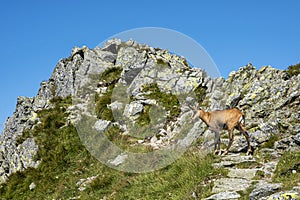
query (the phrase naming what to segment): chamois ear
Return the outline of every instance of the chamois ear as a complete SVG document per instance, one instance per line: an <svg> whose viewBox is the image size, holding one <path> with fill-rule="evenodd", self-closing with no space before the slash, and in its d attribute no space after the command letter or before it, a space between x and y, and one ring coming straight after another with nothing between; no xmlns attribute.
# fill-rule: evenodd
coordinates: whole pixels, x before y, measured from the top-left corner
<svg viewBox="0 0 300 200"><path fill-rule="evenodd" d="M203 111L205 110L200 107L198 107L198 110L203 110Z"/></svg>
<svg viewBox="0 0 300 200"><path fill-rule="evenodd" d="M199 108L195 105L191 107L192 109L193 110L195 111L193 112L198 112L199 109L197 109Z"/></svg>

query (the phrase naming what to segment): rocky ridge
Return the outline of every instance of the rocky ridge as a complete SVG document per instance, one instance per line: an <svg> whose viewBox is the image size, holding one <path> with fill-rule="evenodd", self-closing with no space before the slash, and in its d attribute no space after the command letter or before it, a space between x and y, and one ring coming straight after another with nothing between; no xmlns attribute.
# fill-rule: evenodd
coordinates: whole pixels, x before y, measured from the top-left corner
<svg viewBox="0 0 300 200"><path fill-rule="evenodd" d="M60 60L49 80L42 83L36 98L18 97L16 112L6 121L5 128L0 137L0 182L5 182L10 174L27 169L29 167L37 167L41 161L33 159L39 149L33 138L28 138L20 144L17 139L27 130L32 129L40 122L37 113L52 106L50 100L56 96L65 97L76 94L91 81L91 76L104 73L107 69L118 68L122 69L120 76L116 81L127 86L131 98L122 109L122 114L129 122L134 124L145 110L147 106L158 105L160 100L148 97L147 92L142 89L147 85L155 83L161 93L172 94L179 98L179 94L190 94L183 100L179 101L180 108L175 118L170 119L170 113L174 110L167 110L164 117L168 119L166 124L158 124L156 128L157 134L139 139L138 143L149 146L155 149L160 149L171 143L177 143L189 145L194 139L199 138L203 141L200 145L202 149L208 149L213 139L212 135L200 121L195 122L186 136L176 141L176 133L180 132L181 124L188 123L193 114L188 105L197 102L205 109L210 110L238 107L246 114L246 124L251 136L251 143L256 153L252 156L244 156L243 152L246 146L246 142L243 137L238 134L235 139L230 155L223 157L221 162L215 164L215 167L224 167L229 169L229 176L215 180L210 199L239 199L241 191L251 188L250 199L264 199L281 191L281 185L272 183L272 178L278 162L283 152L291 151L299 154L300 150L300 75L289 77L286 72L266 66L256 70L252 63L241 68L236 72L232 72L226 80L224 78L210 79L203 70L190 68L184 58L170 53L168 51L139 44L133 41L122 42L117 39L109 41L101 48L90 49L86 47L74 48L69 58ZM115 79L111 82L99 81L92 90L100 96L105 95ZM100 118L95 125L98 130L104 130L116 122ZM71 114L68 119L71 124L79 120L76 105L72 105L68 110ZM254 163L253 167L240 168L241 163ZM130 130L123 124L118 124L125 134ZM109 106L111 110L120 108L118 103L113 103ZM123 161L114 160L113 164L120 165ZM79 98L86 99L91 98L82 94ZM296 184L293 190L299 193L299 189ZM224 143L229 142L223 138ZM172 108L178 106L177 103ZM297 168L295 173L299 173ZM266 187L261 187L262 183ZM258 179L257 174L261 175Z"/></svg>

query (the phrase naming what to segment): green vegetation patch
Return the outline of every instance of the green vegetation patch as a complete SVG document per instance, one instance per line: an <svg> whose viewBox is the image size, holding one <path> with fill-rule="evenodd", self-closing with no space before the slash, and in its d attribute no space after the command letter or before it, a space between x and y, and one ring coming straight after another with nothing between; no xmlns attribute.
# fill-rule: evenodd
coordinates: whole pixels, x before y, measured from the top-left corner
<svg viewBox="0 0 300 200"><path fill-rule="evenodd" d="M112 110L107 106L112 103L111 102L112 91L108 91L107 93L102 96L96 95L95 99L96 103L95 110L96 113L98 118L104 120L110 121L114 121Z"/></svg>
<svg viewBox="0 0 300 200"><path fill-rule="evenodd" d="M123 69L120 67L112 67L107 69L101 74L100 81L103 81L107 83L111 83L116 81L120 79L121 75Z"/></svg>
<svg viewBox="0 0 300 200"><path fill-rule="evenodd" d="M281 138L280 137L278 134L273 134L270 139L261 145L260 149L267 148L273 148L276 141L277 141Z"/></svg>
<svg viewBox="0 0 300 200"><path fill-rule="evenodd" d="M140 113L138 118L136 119L136 123L140 126L142 127L143 126L149 125L151 121L149 113L151 106L149 105L145 105L142 112Z"/></svg>
<svg viewBox="0 0 300 200"><path fill-rule="evenodd" d="M289 66L287 70L286 70L289 76L295 76L299 74L300 74L300 63L297 63L299 64Z"/></svg>
<svg viewBox="0 0 300 200"><path fill-rule="evenodd" d="M108 140L109 140L122 149L129 152L142 153L146 153L154 150L149 146L143 145L144 144L139 144L137 143L138 139L129 135L124 134L117 125L115 125L108 127L108 129L104 133Z"/></svg>
<svg viewBox="0 0 300 200"><path fill-rule="evenodd" d="M281 157L279 162L275 171L275 174L273 180L275 182L283 183L283 187L286 189L290 189L294 186L296 186L299 184L300 176L300 152L285 152Z"/></svg>
<svg viewBox="0 0 300 200"><path fill-rule="evenodd" d="M120 78L121 76L122 68L118 67L112 67L114 68L109 68L103 72L99 78L99 81L105 86L107 86L107 92L101 95L102 96L96 95L95 99L96 103L95 111L97 115L98 118L103 120L114 121L114 116L113 118L112 110L107 106L112 103L111 102L112 94L113 90L115 87L115 85Z"/></svg>
<svg viewBox="0 0 300 200"><path fill-rule="evenodd" d="M206 86L201 86L201 85L199 86L195 89L194 90L195 96L196 94L197 102L198 102L200 106L208 106L208 102L205 102L205 100L207 88Z"/></svg>
<svg viewBox="0 0 300 200"><path fill-rule="evenodd" d="M178 100L177 96L170 93L165 93L161 91L156 83L150 83L152 84L145 85L142 90L142 92L145 92L145 97L149 98L150 99L155 99L158 103L162 105L168 113L167 118L168 121L171 121L179 116L180 112L181 112L179 100Z"/></svg>

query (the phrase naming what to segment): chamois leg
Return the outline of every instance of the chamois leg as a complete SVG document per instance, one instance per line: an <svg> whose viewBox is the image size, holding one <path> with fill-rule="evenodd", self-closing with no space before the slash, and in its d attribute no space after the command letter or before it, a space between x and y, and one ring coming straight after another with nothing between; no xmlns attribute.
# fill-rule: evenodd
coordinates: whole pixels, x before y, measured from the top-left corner
<svg viewBox="0 0 300 200"><path fill-rule="evenodd" d="M221 143L220 139L220 135L218 131L214 131L215 135L214 146L214 155L221 155L221 151L222 152L220 148L220 143Z"/></svg>
<svg viewBox="0 0 300 200"><path fill-rule="evenodd" d="M229 134L229 141L228 145L226 149L223 153L222 155L227 155L232 144L234 139L233 128L228 130Z"/></svg>
<svg viewBox="0 0 300 200"><path fill-rule="evenodd" d="M238 126L240 132L242 132L246 139L248 147L246 155L249 155L252 151L250 143L250 137L246 129L243 124L240 124L239 127Z"/></svg>

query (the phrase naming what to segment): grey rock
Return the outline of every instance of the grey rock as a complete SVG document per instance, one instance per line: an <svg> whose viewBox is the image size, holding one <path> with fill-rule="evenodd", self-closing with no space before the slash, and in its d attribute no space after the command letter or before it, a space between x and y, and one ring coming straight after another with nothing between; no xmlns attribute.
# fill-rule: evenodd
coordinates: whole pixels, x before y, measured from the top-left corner
<svg viewBox="0 0 300 200"><path fill-rule="evenodd" d="M300 145L300 132L294 136L292 136L293 140L294 140L295 144Z"/></svg>
<svg viewBox="0 0 300 200"><path fill-rule="evenodd" d="M184 147L189 147L193 141L194 141L199 137L199 133L201 134L202 131L204 131L204 127L201 127L200 122L201 121L196 122L195 124L191 125L182 121L181 122L182 126L179 127L184 128L190 131L186 134L186 135L182 140L178 140L177 144L178 144ZM175 133L178 129L178 127L176 131L175 129ZM203 148L202 150L204 150Z"/></svg>
<svg viewBox="0 0 300 200"><path fill-rule="evenodd" d="M263 164L263 165L260 169L264 174L264 176L270 179L272 178L276 169L277 163L278 165L278 160L274 160L276 161L271 161Z"/></svg>
<svg viewBox="0 0 300 200"><path fill-rule="evenodd" d="M120 110L124 109L125 105L121 102L117 101L112 102L109 106L112 110Z"/></svg>
<svg viewBox="0 0 300 200"><path fill-rule="evenodd" d="M276 192L280 189L281 189L282 185L283 184L272 184L264 182L261 183L255 186L255 188L250 194L250 200L255 200L259 199L263 197L265 197L272 194Z"/></svg>
<svg viewBox="0 0 300 200"><path fill-rule="evenodd" d="M233 178L243 178L248 180L252 180L255 176L258 171L258 169L243 169L233 168L229 168L228 177Z"/></svg>
<svg viewBox="0 0 300 200"><path fill-rule="evenodd" d="M130 47L126 47L128 48L121 48L119 52L116 60L116 64L117 66L121 66L124 70L123 69L122 79L129 85L145 66L147 61L147 60L145 52L140 53L136 48Z"/></svg>
<svg viewBox="0 0 300 200"><path fill-rule="evenodd" d="M120 39L114 38L112 39L111 39L104 43L104 46L102 50L104 51L108 51L114 54L118 53L118 51L122 42L121 41Z"/></svg>
<svg viewBox="0 0 300 200"><path fill-rule="evenodd" d="M110 124L112 122L105 120L97 120L94 125L94 129L97 131L101 132L105 131Z"/></svg>
<svg viewBox="0 0 300 200"><path fill-rule="evenodd" d="M3 160L0 163L0 183L6 181L8 176L12 173L18 171L22 171L29 167L34 167L38 166L39 161L34 161L33 158L37 151L37 146L33 139L28 138L21 144L16 144L16 140L22 135L23 131L27 129L31 129L38 120L36 117L36 114L33 109L33 103L34 99L25 97L18 97L16 109L12 117L8 118L3 131L0 137L0 161Z"/></svg>
<svg viewBox="0 0 300 200"><path fill-rule="evenodd" d="M300 186L297 186L293 187L292 191L294 191L300 194Z"/></svg>
<svg viewBox="0 0 300 200"><path fill-rule="evenodd" d="M248 156L237 154L231 154L233 153L227 155L227 156L222 158L221 162L217 163L214 164L215 167L227 167L234 166L238 164L247 163L256 162L255 158L253 156L249 155Z"/></svg>
<svg viewBox="0 0 300 200"><path fill-rule="evenodd" d="M225 200L230 199L237 200L241 197L240 194L236 193L238 192L233 192L227 191L226 192L222 192L217 194L215 194L205 199L208 200Z"/></svg>
<svg viewBox="0 0 300 200"><path fill-rule="evenodd" d="M298 135L288 137L275 142L274 147L274 148L278 150L293 151L299 151L300 149L300 134L296 134Z"/></svg>
<svg viewBox="0 0 300 200"><path fill-rule="evenodd" d="M259 154L259 158L268 158L272 160L273 161L278 161L281 155L281 153L275 149L269 148L262 148L264 149L260 149L259 152L260 156Z"/></svg>
<svg viewBox="0 0 300 200"><path fill-rule="evenodd" d="M126 117L131 118L135 116L139 113L142 112L144 107L143 104L140 103L135 101L136 102L131 102L131 103L126 105L125 107L124 114L122 114Z"/></svg>
<svg viewBox="0 0 300 200"><path fill-rule="evenodd" d="M99 58L100 58L106 62L113 63L115 62L117 58L117 54L113 53L109 51L105 51L98 47L97 48L96 46L95 51Z"/></svg>
<svg viewBox="0 0 300 200"><path fill-rule="evenodd" d="M237 153L244 152L247 150L248 145L246 140L243 134L241 133L238 133L242 135L235 135L234 140L234 141L231 148L230 147L231 152ZM254 148L254 144L255 145L253 141L251 143L252 148L253 146Z"/></svg>
<svg viewBox="0 0 300 200"><path fill-rule="evenodd" d="M257 131L251 134L251 138L252 142L254 140L256 143L261 144L267 141L271 138L272 135L270 133L264 132L260 130Z"/></svg>
<svg viewBox="0 0 300 200"><path fill-rule="evenodd" d="M282 191L271 195L267 197L263 198L260 199L262 200L270 200L285 199L292 199L290 200L298 199L300 197L300 193L293 190L292 191L282 192Z"/></svg>
<svg viewBox="0 0 300 200"><path fill-rule="evenodd" d="M214 186L212 190L212 193L219 193L229 191L235 192L240 191L246 191L247 188L250 187L251 183L251 181L245 179L239 178L220 178L222 179L218 179L214 182Z"/></svg>

